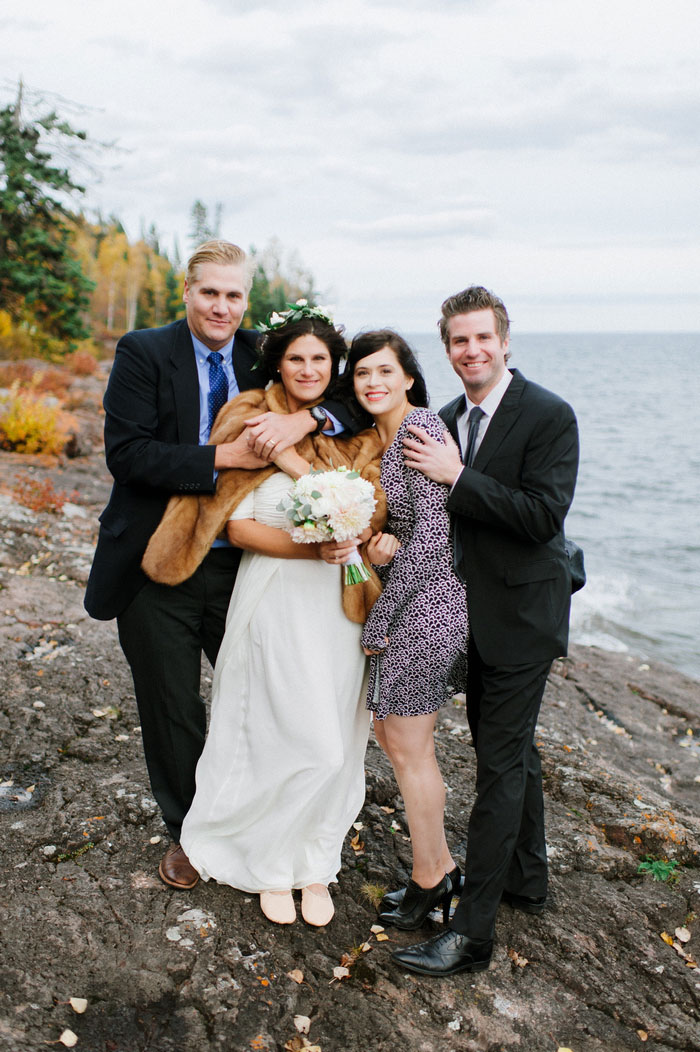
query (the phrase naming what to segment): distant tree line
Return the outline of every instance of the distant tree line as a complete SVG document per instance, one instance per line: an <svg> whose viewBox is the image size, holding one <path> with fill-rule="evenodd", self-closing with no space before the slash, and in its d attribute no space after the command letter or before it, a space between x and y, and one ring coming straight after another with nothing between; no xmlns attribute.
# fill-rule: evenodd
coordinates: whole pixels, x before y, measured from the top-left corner
<svg viewBox="0 0 700 1052"><path fill-rule="evenodd" d="M78 131L52 111L33 121L23 113L23 87L20 83L16 101L0 110L0 357L44 356L58 359L84 341L110 342L129 329L163 325L183 315L182 286L184 275L177 245L170 255L163 249L154 224L142 231L138 240L130 240L117 217L90 219L74 204L84 193L84 187L74 180L68 166L56 162L55 155L87 140L84 132ZM255 273L244 325L251 327L301 297L316 303L313 277L302 265L295 253L286 255L275 238L261 251L250 248ZM224 207L218 202L211 222L207 207L199 200L192 204L190 238L192 246L219 234Z"/></svg>

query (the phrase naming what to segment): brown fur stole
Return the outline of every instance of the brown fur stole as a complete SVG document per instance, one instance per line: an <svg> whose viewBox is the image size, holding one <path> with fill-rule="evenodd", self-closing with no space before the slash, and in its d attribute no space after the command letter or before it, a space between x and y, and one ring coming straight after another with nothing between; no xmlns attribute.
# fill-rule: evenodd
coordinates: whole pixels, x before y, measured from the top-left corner
<svg viewBox="0 0 700 1052"><path fill-rule="evenodd" d="M240 501L279 468L272 466L258 469L224 469L219 472L215 494L172 496L159 525L150 540L142 561L142 568L150 579L163 584L176 585L186 580L195 572ZM381 442L375 430L370 429L348 438L331 438L322 434L305 437L295 448L315 468L352 467L374 484L377 507L372 518L372 531L380 530L386 522L386 499L379 483L381 455ZM210 437L211 445L234 441L244 428L244 421L267 411L289 413L286 397L282 384L275 384L267 390L256 389L244 392L226 404L218 415ZM343 587L343 608L350 620L362 624L381 590L380 582L370 566L372 577L368 582ZM369 565L363 551L364 564Z"/></svg>

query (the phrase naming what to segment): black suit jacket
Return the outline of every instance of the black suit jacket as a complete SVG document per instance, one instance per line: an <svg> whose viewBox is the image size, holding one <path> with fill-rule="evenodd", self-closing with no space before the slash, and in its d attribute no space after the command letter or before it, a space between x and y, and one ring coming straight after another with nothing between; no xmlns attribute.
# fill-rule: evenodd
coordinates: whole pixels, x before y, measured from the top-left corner
<svg viewBox="0 0 700 1052"><path fill-rule="evenodd" d="M100 518L100 533L85 596L85 607L94 618L109 620L126 608L147 579L139 566L148 541L160 521L168 500L173 493L211 493L215 490L214 445L199 446L199 384L194 348L186 319L164 327L129 332L119 341L105 396L105 450L108 467L115 481L110 499ZM240 392L261 386L260 374L252 369L258 360L255 348L259 334L239 328L234 341L233 367ZM351 425L348 413L335 403L323 404L347 426Z"/></svg>
<svg viewBox="0 0 700 1052"><path fill-rule="evenodd" d="M471 635L482 659L488 665L524 664L549 660L567 652L571 582L562 526L574 494L578 462L578 428L572 408L559 397L524 378L516 369L512 380L489 425L471 468L464 468L447 502L461 550L460 570L466 583ZM463 394L439 411L454 439L458 441L456 419L464 406Z"/></svg>

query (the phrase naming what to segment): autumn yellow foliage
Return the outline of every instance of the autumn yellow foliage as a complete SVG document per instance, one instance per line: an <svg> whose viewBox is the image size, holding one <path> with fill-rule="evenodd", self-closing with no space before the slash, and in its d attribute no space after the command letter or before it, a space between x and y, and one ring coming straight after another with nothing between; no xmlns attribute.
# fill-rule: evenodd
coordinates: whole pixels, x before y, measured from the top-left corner
<svg viewBox="0 0 700 1052"><path fill-rule="evenodd" d="M18 389L19 385L16 380L10 389L9 394L0 400L0 447L14 452L30 454L42 453L55 454L61 452L67 440L71 424L70 418L57 407L51 405L42 397L32 391Z"/></svg>

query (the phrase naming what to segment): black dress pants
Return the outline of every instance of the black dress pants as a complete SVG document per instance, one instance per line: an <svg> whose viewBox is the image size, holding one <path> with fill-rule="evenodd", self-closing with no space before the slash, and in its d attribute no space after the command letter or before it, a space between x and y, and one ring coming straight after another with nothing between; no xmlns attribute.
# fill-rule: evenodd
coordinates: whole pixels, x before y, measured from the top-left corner
<svg viewBox="0 0 700 1052"><path fill-rule="evenodd" d="M474 939L492 939L497 910L504 890L535 897L544 896L547 890L547 866L540 758L534 740L535 728L551 661L515 666L487 666L481 660L475 646L470 642L468 653L467 694L467 715L475 746L477 760L476 799L469 819L464 888L450 927Z"/></svg>
<svg viewBox="0 0 700 1052"><path fill-rule="evenodd" d="M132 673L151 788L173 840L179 842L182 821L191 804L195 789L195 769L203 747L206 731L206 709L200 694L201 655L203 650L213 667L224 634L227 611L241 554L239 549L223 547L212 549L192 576L180 585L168 586L148 581L117 619L120 642Z"/></svg>

